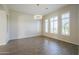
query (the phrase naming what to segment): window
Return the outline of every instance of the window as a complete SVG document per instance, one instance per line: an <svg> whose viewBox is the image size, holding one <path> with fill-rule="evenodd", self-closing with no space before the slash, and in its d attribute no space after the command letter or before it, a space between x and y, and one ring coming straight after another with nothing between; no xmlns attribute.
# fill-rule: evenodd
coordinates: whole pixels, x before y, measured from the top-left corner
<svg viewBox="0 0 79 59"><path fill-rule="evenodd" d="M70 20L70 13L69 12L62 15L62 34L65 35L70 35L70 30L69 32L70 28L69 22Z"/></svg>
<svg viewBox="0 0 79 59"><path fill-rule="evenodd" d="M48 32L48 19L46 19L45 22L45 32Z"/></svg>
<svg viewBox="0 0 79 59"><path fill-rule="evenodd" d="M56 15L54 18L53 16L50 20L50 32L52 33L56 33L54 34L58 33L58 17Z"/></svg>

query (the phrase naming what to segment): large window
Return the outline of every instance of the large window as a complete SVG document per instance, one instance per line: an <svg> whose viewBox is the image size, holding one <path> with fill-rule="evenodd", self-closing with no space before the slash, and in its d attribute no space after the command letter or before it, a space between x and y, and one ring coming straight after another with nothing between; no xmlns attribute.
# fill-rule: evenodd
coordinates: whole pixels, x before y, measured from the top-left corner
<svg viewBox="0 0 79 59"><path fill-rule="evenodd" d="M58 17L56 15L54 18L53 16L50 20L50 33L54 33L57 34L58 32Z"/></svg>
<svg viewBox="0 0 79 59"><path fill-rule="evenodd" d="M45 32L48 32L48 19L46 19L45 22Z"/></svg>
<svg viewBox="0 0 79 59"><path fill-rule="evenodd" d="M63 14L61 18L62 18L62 34L65 35L70 35L70 13L68 12L64 14Z"/></svg>

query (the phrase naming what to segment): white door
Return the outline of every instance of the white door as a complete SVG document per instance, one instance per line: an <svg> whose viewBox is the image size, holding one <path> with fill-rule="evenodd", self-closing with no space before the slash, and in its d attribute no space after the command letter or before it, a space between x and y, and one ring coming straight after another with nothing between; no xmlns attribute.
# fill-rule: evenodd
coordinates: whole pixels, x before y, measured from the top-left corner
<svg viewBox="0 0 79 59"><path fill-rule="evenodd" d="M0 45L6 44L7 38L7 23L6 12L1 10L0 11Z"/></svg>

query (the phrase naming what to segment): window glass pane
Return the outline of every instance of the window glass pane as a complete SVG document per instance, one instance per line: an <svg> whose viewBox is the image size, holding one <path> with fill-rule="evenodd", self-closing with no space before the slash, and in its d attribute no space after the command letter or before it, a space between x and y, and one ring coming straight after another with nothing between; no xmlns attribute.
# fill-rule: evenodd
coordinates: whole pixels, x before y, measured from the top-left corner
<svg viewBox="0 0 79 59"><path fill-rule="evenodd" d="M57 15L55 18L54 16L54 20L57 20L58 19Z"/></svg>
<svg viewBox="0 0 79 59"><path fill-rule="evenodd" d="M58 31L58 17L56 16L57 17L52 17L50 20L50 32L53 33L57 33Z"/></svg>
<svg viewBox="0 0 79 59"><path fill-rule="evenodd" d="M45 20L45 32L48 32L48 20Z"/></svg>
<svg viewBox="0 0 79 59"><path fill-rule="evenodd" d="M53 33L53 26L54 26L53 22L53 18L51 18L50 21L50 32Z"/></svg>
<svg viewBox="0 0 79 59"><path fill-rule="evenodd" d="M63 13L62 18L69 18L70 16L69 12L64 14Z"/></svg>
<svg viewBox="0 0 79 59"><path fill-rule="evenodd" d="M58 17L56 17L58 16L54 17L54 33L57 33L58 27L57 29L58 25L57 27L58 23Z"/></svg>
<svg viewBox="0 0 79 59"><path fill-rule="evenodd" d="M62 19L62 34L65 35L70 35L70 33L69 28L70 30L69 25L70 27L69 22L70 18L68 17L70 17L69 14L69 13L65 14L64 13L64 18L63 18ZM62 18L63 16L62 14Z"/></svg>
<svg viewBox="0 0 79 59"><path fill-rule="evenodd" d="M58 22L56 21L54 21L54 33L57 33L58 27Z"/></svg>

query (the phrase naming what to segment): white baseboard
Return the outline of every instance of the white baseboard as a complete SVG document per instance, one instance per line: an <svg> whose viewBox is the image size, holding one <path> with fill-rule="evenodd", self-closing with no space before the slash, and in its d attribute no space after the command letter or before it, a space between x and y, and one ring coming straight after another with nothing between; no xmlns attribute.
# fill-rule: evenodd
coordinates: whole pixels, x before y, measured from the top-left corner
<svg viewBox="0 0 79 59"><path fill-rule="evenodd" d="M78 43L73 42L66 40L60 39L62 38L53 37L46 35L42 35L45 36L46 36L50 38L54 38L58 40L59 40L70 43L77 45L79 45Z"/></svg>
<svg viewBox="0 0 79 59"><path fill-rule="evenodd" d="M40 36L40 34L35 34L37 35L31 35L27 36L19 37L16 39L26 38L35 37L36 36Z"/></svg>
<svg viewBox="0 0 79 59"><path fill-rule="evenodd" d="M28 38L38 36L42 35L40 34L33 34L35 35L24 36L20 37L16 37L15 39L15 37L10 39L11 40L20 39L24 38Z"/></svg>
<svg viewBox="0 0 79 59"><path fill-rule="evenodd" d="M9 39L8 39L5 41L0 42L0 46L3 45L5 45L9 42L7 41L18 39L27 38L31 37L40 36L42 34L35 34L33 35L32 35L20 37L14 38L16 37Z"/></svg>

